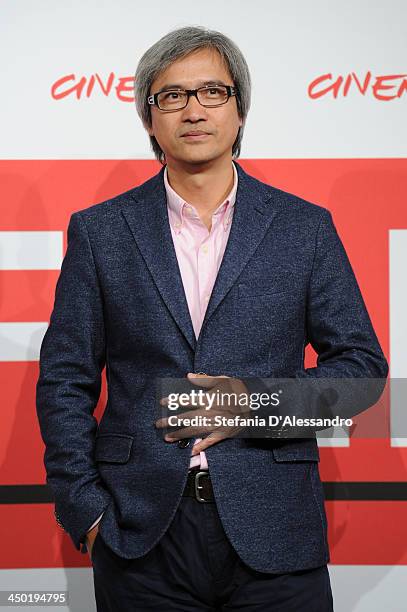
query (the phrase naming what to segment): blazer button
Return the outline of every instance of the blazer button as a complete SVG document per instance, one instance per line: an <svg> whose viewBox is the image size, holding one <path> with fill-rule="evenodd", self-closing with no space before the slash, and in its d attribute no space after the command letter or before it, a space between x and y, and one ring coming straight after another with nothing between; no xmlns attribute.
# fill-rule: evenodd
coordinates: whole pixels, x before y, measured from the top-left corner
<svg viewBox="0 0 407 612"><path fill-rule="evenodd" d="M179 440L177 444L179 448L185 448L189 446L191 441L190 439L186 438Z"/></svg>

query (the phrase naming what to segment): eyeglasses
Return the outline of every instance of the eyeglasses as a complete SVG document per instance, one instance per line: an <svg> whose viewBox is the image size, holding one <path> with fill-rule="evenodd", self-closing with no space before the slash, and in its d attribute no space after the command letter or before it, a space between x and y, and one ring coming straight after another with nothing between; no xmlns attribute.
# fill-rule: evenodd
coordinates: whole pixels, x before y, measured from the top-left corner
<svg viewBox="0 0 407 612"><path fill-rule="evenodd" d="M173 89L161 91L148 97L147 101L149 105L155 105L162 111L168 112L180 110L186 107L189 101L190 96L195 96L200 104L205 107L216 107L225 104L231 96L235 96L237 92L236 87L230 86L216 85L218 86L207 86L192 90Z"/></svg>

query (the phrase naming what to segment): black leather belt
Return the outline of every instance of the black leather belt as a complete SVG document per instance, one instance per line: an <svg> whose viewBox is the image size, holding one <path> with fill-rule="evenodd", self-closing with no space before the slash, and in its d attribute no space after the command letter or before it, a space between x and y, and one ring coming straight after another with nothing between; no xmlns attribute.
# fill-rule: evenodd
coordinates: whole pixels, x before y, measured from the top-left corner
<svg viewBox="0 0 407 612"><path fill-rule="evenodd" d="M186 485L183 494L183 496L196 498L195 499L202 503L214 503L215 501L213 490L209 473L208 471L201 470L198 468L194 468L189 471Z"/></svg>

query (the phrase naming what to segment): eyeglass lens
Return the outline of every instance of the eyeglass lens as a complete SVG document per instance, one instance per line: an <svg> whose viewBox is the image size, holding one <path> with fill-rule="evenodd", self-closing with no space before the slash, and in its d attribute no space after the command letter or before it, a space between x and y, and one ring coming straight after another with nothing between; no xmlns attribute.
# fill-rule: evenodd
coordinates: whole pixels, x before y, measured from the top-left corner
<svg viewBox="0 0 407 612"><path fill-rule="evenodd" d="M226 102L228 98L227 88L220 86L198 89L197 92L198 101L205 106L215 106ZM186 92L173 90L174 91L167 91L161 92L158 96L158 105L163 110L174 110L185 107L188 101L188 95Z"/></svg>

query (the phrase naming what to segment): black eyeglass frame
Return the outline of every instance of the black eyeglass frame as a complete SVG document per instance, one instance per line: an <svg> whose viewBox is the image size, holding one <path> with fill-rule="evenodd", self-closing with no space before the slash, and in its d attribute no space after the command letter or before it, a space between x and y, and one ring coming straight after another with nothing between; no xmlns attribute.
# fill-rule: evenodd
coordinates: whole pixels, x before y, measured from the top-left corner
<svg viewBox="0 0 407 612"><path fill-rule="evenodd" d="M208 108L213 108L218 107L227 103L231 96L237 96L237 89L235 86L225 85L210 85L191 90L183 89L174 89L162 90L153 95L148 96L147 101L149 105L154 105L163 112L175 112L184 109L188 105L190 97L194 96L203 107ZM158 96L166 92L181 92L187 94L187 99L185 105L176 109L163 109L159 106L158 101ZM202 104L198 98L197 92L200 91L216 88L221 87L226 89L227 95L227 99L219 104L214 105L210 105Z"/></svg>

